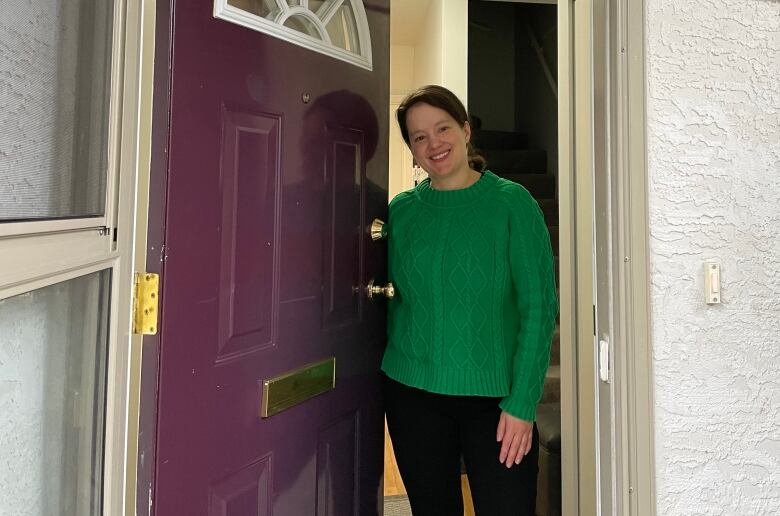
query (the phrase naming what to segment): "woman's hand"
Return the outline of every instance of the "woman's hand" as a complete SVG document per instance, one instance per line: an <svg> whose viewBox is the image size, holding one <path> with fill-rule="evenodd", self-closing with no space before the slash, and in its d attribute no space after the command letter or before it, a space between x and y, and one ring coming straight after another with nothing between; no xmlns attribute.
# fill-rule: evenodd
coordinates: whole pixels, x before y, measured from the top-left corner
<svg viewBox="0 0 780 516"><path fill-rule="evenodd" d="M498 460L509 468L514 464L520 464L525 455L530 451L532 445L533 433L533 423L515 417L502 410L496 434L497 441L502 443Z"/></svg>

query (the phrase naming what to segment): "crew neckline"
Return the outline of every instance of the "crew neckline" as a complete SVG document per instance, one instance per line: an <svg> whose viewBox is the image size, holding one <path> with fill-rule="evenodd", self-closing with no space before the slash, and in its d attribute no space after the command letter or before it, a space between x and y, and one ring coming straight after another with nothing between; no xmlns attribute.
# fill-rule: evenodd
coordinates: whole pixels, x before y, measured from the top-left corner
<svg viewBox="0 0 780 516"><path fill-rule="evenodd" d="M445 207L457 206L469 203L480 198L496 184L499 177L488 170L485 170L479 179L471 185L465 188L453 190L437 190L431 187L429 178L424 179L415 189L416 194L420 200L429 204Z"/></svg>

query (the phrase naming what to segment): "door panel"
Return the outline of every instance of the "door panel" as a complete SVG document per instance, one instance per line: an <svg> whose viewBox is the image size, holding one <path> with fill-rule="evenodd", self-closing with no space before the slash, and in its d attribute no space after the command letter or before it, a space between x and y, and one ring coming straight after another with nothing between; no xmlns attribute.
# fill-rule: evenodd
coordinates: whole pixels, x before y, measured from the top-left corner
<svg viewBox="0 0 780 516"><path fill-rule="evenodd" d="M369 278L384 279L386 245L372 242L365 229L374 217L385 218L387 207L387 148L383 134L387 124L389 1L365 2L373 46L373 70L368 70L213 17L211 2L173 3L169 154L164 240L156 467L153 508L156 515L365 515L378 513L383 444L383 430L378 369L385 342L385 307L382 301L369 302L362 293ZM263 381L331 357L336 359L336 388L267 418L259 417Z"/></svg>
<svg viewBox="0 0 780 516"><path fill-rule="evenodd" d="M271 510L270 457L263 457L212 485L209 493L210 503L210 515L221 516L238 516L256 514L260 516L269 516Z"/></svg>
<svg viewBox="0 0 780 516"><path fill-rule="evenodd" d="M317 476L317 516L334 516L344 514L360 514L358 497L359 485L357 473L359 466L359 429L358 412L351 412L321 431L318 437Z"/></svg>
<svg viewBox="0 0 780 516"><path fill-rule="evenodd" d="M218 362L276 345L279 307L278 286L273 283L279 272L279 234L276 222L280 219L278 194L280 190L281 170L279 146L281 121L278 116L237 112L224 110L222 116L222 138L220 168L222 194L219 302L219 315ZM255 264L267 264L259 268Z"/></svg>
<svg viewBox="0 0 780 516"><path fill-rule="evenodd" d="M325 198L325 213L323 237L323 328L333 328L360 323L363 303L363 298L355 295L351 287L363 283L363 244L366 239L360 238L362 222L365 218L364 210L365 194L365 165L362 161L363 147L363 134L359 130L329 127L326 131Z"/></svg>

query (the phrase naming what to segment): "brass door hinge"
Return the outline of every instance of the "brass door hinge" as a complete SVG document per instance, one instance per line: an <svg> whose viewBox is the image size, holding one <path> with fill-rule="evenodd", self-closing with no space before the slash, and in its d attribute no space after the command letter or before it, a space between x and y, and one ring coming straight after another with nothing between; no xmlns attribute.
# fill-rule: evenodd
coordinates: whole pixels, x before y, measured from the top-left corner
<svg viewBox="0 0 780 516"><path fill-rule="evenodd" d="M133 315L133 333L144 335L155 335L157 331L158 297L159 275L154 273L136 272L134 276Z"/></svg>

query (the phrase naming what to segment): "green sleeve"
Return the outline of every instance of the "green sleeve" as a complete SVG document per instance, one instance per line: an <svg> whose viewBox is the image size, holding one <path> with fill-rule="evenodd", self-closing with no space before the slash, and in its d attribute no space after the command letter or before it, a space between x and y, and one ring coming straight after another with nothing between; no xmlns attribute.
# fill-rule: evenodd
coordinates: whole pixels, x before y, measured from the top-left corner
<svg viewBox="0 0 780 516"><path fill-rule="evenodd" d="M527 421L535 421L536 408L541 397L546 373L549 363L550 348L558 306L555 287L554 264L549 234L541 211L537 203L526 190L521 188L517 199L511 206L509 229L509 262L512 283L515 291L520 327L517 337L517 345L512 362L512 382L510 394L503 399L500 405L503 410L514 416Z"/></svg>

